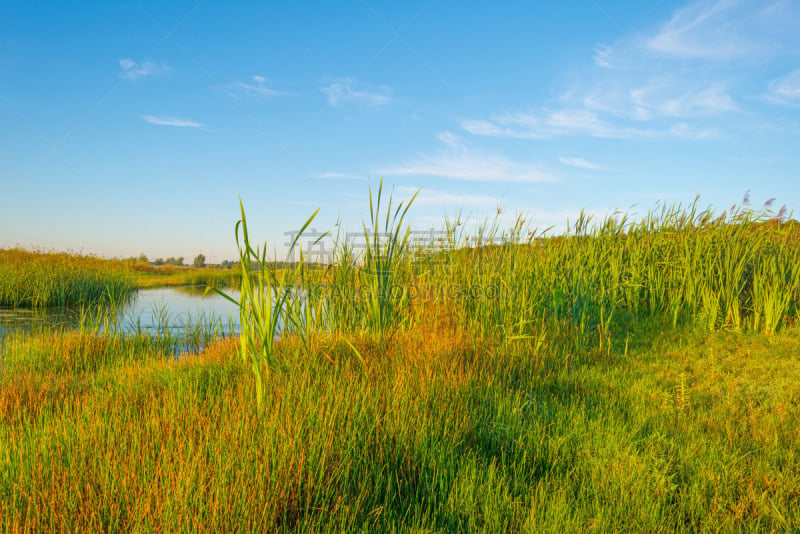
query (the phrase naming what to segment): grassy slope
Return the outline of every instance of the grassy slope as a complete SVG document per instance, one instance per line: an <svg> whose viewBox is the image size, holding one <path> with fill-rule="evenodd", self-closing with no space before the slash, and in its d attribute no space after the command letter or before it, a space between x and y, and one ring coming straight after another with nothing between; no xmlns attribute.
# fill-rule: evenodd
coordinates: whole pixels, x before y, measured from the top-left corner
<svg viewBox="0 0 800 534"><path fill-rule="evenodd" d="M549 530L800 530L800 426L798 338L794 323L800 316L800 243L794 226L729 224L706 213L672 211L623 235L611 221L598 231L573 237L417 257L398 255L398 263L361 270L346 261L329 273L331 284L303 286L309 298L329 305L282 337L275 360L291 371L266 376L264 410L257 411L251 367L236 358L237 342L225 340L177 364L169 347L136 339L107 339L85 332L29 338L10 336L0 343L0 523L11 528L90 530L273 530L278 526L319 530ZM430 298L376 297L380 283L429 291ZM521 225L509 241L525 234ZM351 300L332 295L360 295Z"/></svg>
<svg viewBox="0 0 800 534"><path fill-rule="evenodd" d="M362 365L341 337L323 338L313 359L298 356L303 350L290 339L279 346L295 371L273 375L267 383L265 417L255 414L252 376L234 357L235 343L227 340L179 364L152 351L138 351L138 358L109 358L102 339L80 332L61 339L7 340L0 389L0 520L5 528L92 530L162 529L263 530L284 527L379 530L435 529L553 531L584 529L671 530L790 530L800 528L800 437L797 430L800 392L797 333L788 331L776 337L663 331L655 325L643 326L632 334L627 355L596 352L580 361L572 360L555 337L532 354L530 345L481 343L441 321L424 325L381 345L371 338L350 338L367 361Z"/></svg>

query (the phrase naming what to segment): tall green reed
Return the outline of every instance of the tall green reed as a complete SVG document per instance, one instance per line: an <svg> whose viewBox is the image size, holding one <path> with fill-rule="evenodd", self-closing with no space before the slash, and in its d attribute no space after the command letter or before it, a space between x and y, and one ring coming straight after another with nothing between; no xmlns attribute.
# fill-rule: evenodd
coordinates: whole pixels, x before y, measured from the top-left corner
<svg viewBox="0 0 800 534"><path fill-rule="evenodd" d="M241 269L241 286L240 297L238 301L218 288L209 286L206 291L214 291L234 304L239 308L240 320L240 340L239 355L243 362L249 362L256 382L256 403L259 410L263 407L265 375L284 368L273 347L277 337L287 320L297 319L296 314L287 314L287 310L293 310L290 303L293 287L302 271L305 258L301 252L299 262L293 266L289 266L277 272L267 259L267 245L253 247L249 236L244 206L240 198L241 219L235 224L235 234ZM295 249L302 235L319 212L319 207L308 219L301 228L290 245L289 254ZM306 330L298 328L297 333L303 335Z"/></svg>
<svg viewBox="0 0 800 534"><path fill-rule="evenodd" d="M292 298L288 298L286 302L284 333L299 336L304 350L307 356L312 356L316 348L316 340L321 331L326 330L325 319L325 310L326 302L317 289L319 283L318 276L310 276L307 268L303 251L299 249L300 261L296 268L293 286Z"/></svg>
<svg viewBox="0 0 800 534"><path fill-rule="evenodd" d="M0 249L0 306L38 308L76 306L121 301L130 296L135 288L135 276L123 262L61 253L32 252L21 249Z"/></svg>
<svg viewBox="0 0 800 534"><path fill-rule="evenodd" d="M337 222L337 232L334 238L332 264L327 267L326 285L313 287L320 292L319 300L324 302L323 312L325 325L328 330L339 333L351 332L361 328L363 312L358 300L359 284L359 272L357 266L358 259L353 243L342 237L342 229L341 222Z"/></svg>
<svg viewBox="0 0 800 534"><path fill-rule="evenodd" d="M459 323L478 335L517 340L537 337L542 321L568 322L577 331L575 351L583 350L592 336L604 352L612 345L614 328L649 317L663 317L675 326L688 321L709 330L751 328L758 331L773 332L796 310L800 297L797 262L800 237L796 225L778 221L767 212L736 207L719 217L711 209L699 210L696 201L689 206L665 205L637 221L629 214L615 214L595 224L582 212L569 234L545 238L518 218L510 230L495 233L488 225L462 241L473 244L446 251L447 270L427 278L437 284L470 288L493 288L493 294L479 291L479 298L458 298L451 306ZM490 245L484 242L487 235L496 237ZM431 272L442 267L431 264Z"/></svg>
<svg viewBox="0 0 800 534"><path fill-rule="evenodd" d="M365 221L362 224L365 242L362 273L362 283L365 290L366 327L382 336L390 329L401 323L404 317L402 311L408 302L408 288L399 283L406 256L410 227L403 229L403 222L408 211L419 193L418 190L405 204L401 201L392 212L392 198L390 194L383 224L381 224L381 206L383 183L381 179L374 204L371 186L369 191L370 209L370 231Z"/></svg>

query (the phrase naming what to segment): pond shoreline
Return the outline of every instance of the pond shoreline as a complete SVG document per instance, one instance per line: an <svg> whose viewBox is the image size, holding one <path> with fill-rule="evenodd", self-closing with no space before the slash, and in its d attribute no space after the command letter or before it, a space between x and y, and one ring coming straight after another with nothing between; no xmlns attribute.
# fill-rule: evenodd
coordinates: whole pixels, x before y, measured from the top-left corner
<svg viewBox="0 0 800 534"><path fill-rule="evenodd" d="M83 327L97 327L101 330L111 329L125 333L156 333L164 331L184 331L201 325L205 326L214 325L231 332L239 332L238 315L235 306L214 292L205 293L206 286L194 285L139 288L134 291L129 301L117 307L94 305L86 307L73 307L25 308L0 307L0 336L16 331L32 332L54 330L71 330ZM226 290L236 298L239 292L233 289Z"/></svg>

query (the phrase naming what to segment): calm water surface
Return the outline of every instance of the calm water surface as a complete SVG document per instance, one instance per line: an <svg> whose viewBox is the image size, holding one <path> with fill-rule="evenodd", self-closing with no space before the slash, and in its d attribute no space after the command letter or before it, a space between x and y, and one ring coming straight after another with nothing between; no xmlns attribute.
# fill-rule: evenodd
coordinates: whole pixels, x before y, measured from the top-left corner
<svg viewBox="0 0 800 534"><path fill-rule="evenodd" d="M236 306L213 292L203 298L204 287L175 287L139 290L131 301L117 312L116 322L118 328L125 332L156 332L166 326L171 330L183 330L189 325L212 321L218 322L226 333L232 330L238 332L239 320ZM77 328L80 323L80 311L76 309L38 310L0 308L0 335L10 331L34 331L45 328ZM239 291L226 290L235 300L239 298Z"/></svg>

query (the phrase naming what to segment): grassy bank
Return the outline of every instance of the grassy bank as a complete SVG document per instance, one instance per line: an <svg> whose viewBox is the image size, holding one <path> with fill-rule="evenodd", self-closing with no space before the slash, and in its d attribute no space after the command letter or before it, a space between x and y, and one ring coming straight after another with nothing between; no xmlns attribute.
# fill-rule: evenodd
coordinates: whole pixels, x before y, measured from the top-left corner
<svg viewBox="0 0 800 534"><path fill-rule="evenodd" d="M171 265L158 266L136 263L131 266L136 275L136 283L139 288L169 287L176 286L200 286L223 287L234 287L240 284L241 276L236 269L222 269L210 267L199 268L170 266Z"/></svg>
<svg viewBox="0 0 800 534"><path fill-rule="evenodd" d="M0 249L0 306L35 308L58 307L86 305L99 303L110 304L121 302L135 289L135 279L125 262L105 260L93 257L61 253L51 253L33 252L20 249Z"/></svg>
<svg viewBox="0 0 800 534"><path fill-rule="evenodd" d="M23 250L25 249L0 249L0 306L9 307L38 308L66 307L94 304L112 304L124 301L131 292L138 288L189 286L234 287L240 284L241 275L236 269L220 269L211 267L197 268L193 267L157 266L126 260L109 260L74 254Z"/></svg>
<svg viewBox="0 0 800 534"><path fill-rule="evenodd" d="M238 340L209 334L193 353L176 362L173 349L138 336L128 338L85 331L34 336L10 335L0 342L0 520L6 530L122 530L493 531L792 531L800 529L800 339L795 326L800 311L800 242L795 224L772 220L771 214L740 209L719 215L690 206L667 209L636 222L579 219L569 236L545 238L520 220L509 230L488 222L468 236L453 222L433 246L417 248L403 228L403 205L381 209L380 191L364 229L365 247L358 255L349 242L336 242L336 267L312 272L302 265L280 270L261 269L249 261L260 254L250 245L244 213L236 235L245 269L240 270L242 334Z"/></svg>
<svg viewBox="0 0 800 534"><path fill-rule="evenodd" d="M241 270L237 265L229 269L210 267L198 268L194 267L158 266L135 264L131 268L136 274L136 285L140 288L172 287L185 286L197 286L219 288L235 288L240 286L242 277ZM311 272L315 273L314 280L321 281L324 267L316 268L309 266ZM272 270L280 276L285 269L279 268Z"/></svg>
<svg viewBox="0 0 800 534"><path fill-rule="evenodd" d="M800 391L797 335L788 333L773 337L674 331L665 335L659 325L644 325L632 333L627 355L592 350L578 356L571 350L570 331L553 327L552 336L533 355L525 343L493 344L453 330L442 317L389 340L365 336L321 337L315 356L309 358L300 344L287 338L276 347L293 372L274 375L265 388L265 409L260 413L252 402L255 387L248 367L235 358L236 341L223 341L178 363L153 346L129 352L91 334L6 341L0 390L0 520L6 530L167 530L264 531L282 528L317 530L520 530L524 531L605 530L663 531L686 530L792 530L800 527L800 438L797 431Z"/></svg>
<svg viewBox="0 0 800 534"><path fill-rule="evenodd" d="M579 329L583 338L619 348L627 328L647 318L663 321L673 329L685 324L711 332L722 329L773 334L800 318L800 226L795 221L781 222L769 212L737 208L718 214L694 206L675 206L648 214L636 223L622 218L594 222L582 214L569 235L545 237L520 218L510 230L485 222L471 235L463 233L461 224L451 223L434 246L415 251L410 243L390 261L372 267L369 263L353 264L347 243L336 243L337 264L323 286L312 280L305 286L309 294L334 302L323 310L326 325L338 331L373 330L375 307L392 310L395 327L415 321L414 304L427 301L451 311L458 326L482 338L511 339L536 339L543 321L566 321Z"/></svg>

